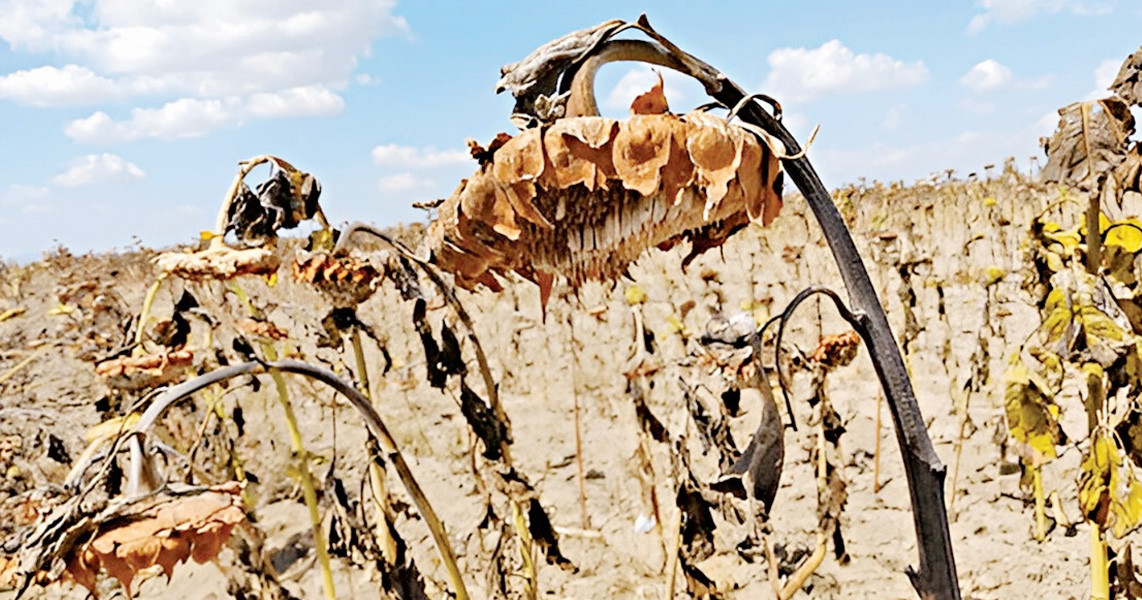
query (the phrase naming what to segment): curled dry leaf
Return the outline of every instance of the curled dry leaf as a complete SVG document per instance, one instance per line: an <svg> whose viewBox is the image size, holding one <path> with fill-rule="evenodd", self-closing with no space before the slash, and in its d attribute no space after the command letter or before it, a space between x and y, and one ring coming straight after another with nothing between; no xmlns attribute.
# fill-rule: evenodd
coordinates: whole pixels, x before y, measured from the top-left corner
<svg viewBox="0 0 1142 600"><path fill-rule="evenodd" d="M329 295L337 306L355 306L369 298L376 290L382 279L382 273L368 263L355 257L337 257L324 253L316 253L304 258L298 258L292 265L292 273L295 281L311 284L323 293Z"/></svg>
<svg viewBox="0 0 1142 600"><path fill-rule="evenodd" d="M1049 138L1040 139L1049 159L1039 175L1042 179L1049 182L1068 182L1085 189L1096 189L1099 178L1105 176L1116 168L1126 158L1127 142L1134 129L1134 120L1127 103L1118 98L1109 98L1090 102L1077 102L1059 109L1060 120L1055 133Z"/></svg>
<svg viewBox="0 0 1142 600"><path fill-rule="evenodd" d="M228 540L234 526L245 522L246 516L242 507L241 484L230 482L188 494L172 496L132 514L119 514L118 518L105 520L87 543L78 547L68 561L66 572L75 581L95 594L96 575L101 570L118 580L130 596L132 582L139 571L158 564L169 579L175 566L192 557L198 564L214 559Z"/></svg>
<svg viewBox="0 0 1142 600"><path fill-rule="evenodd" d="M692 242L691 256L722 244L731 234L755 220L767 225L780 211L782 176L778 156L756 136L716 116L695 112L685 115L637 114L624 121L592 116L559 119L552 124L529 129L504 144L439 207L439 218L430 225L430 244L439 266L455 274L459 285L468 288L513 271L536 282L548 274L564 275L574 288L588 280L611 280L623 274L646 248L668 248L685 239Z"/></svg>
<svg viewBox="0 0 1142 600"><path fill-rule="evenodd" d="M160 255L153 260L163 271L185 279L198 280L210 279L223 280L242 275L262 275L267 276L275 274L280 265L280 260L274 252L266 248L234 249L223 246L191 253L169 252Z"/></svg>
<svg viewBox="0 0 1142 600"><path fill-rule="evenodd" d="M292 229L316 214L321 190L320 184L313 175L296 170L293 166L279 158L271 157L270 162L273 168L269 178L257 186L256 191L252 191L243 181L240 185L235 198L228 208L226 230L235 232L239 240L252 245L259 245L276 236L279 229Z"/></svg>
<svg viewBox="0 0 1142 600"><path fill-rule="evenodd" d="M127 356L105 361L95 366L96 374L107 380L109 384L116 388L132 390L148 388L178 380L186 373L186 368L193 363L194 353L186 348L162 353L138 356Z"/></svg>
<svg viewBox="0 0 1142 600"><path fill-rule="evenodd" d="M1109 89L1118 96L1131 105L1142 106L1142 47L1125 60Z"/></svg>
<svg viewBox="0 0 1142 600"><path fill-rule="evenodd" d="M833 368L849 364L855 357L861 340L856 331L851 331L822 337L818 345L810 355L810 360L827 368Z"/></svg>

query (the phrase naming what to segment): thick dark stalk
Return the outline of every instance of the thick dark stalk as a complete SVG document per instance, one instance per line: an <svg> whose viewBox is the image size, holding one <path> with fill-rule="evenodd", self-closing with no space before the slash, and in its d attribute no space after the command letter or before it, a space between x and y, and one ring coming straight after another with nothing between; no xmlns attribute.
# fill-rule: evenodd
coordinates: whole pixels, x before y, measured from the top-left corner
<svg viewBox="0 0 1142 600"><path fill-rule="evenodd" d="M907 477L917 538L919 569L907 571L913 585L922 599L959 600L960 596L944 497L945 468L934 451L902 357L883 308L853 239L828 191L796 140L780 121L757 102L750 100L736 112L742 121L759 128L785 145L784 169L804 197L822 229L850 297L850 305L864 325L860 330L885 393L894 423ZM611 60L639 60L662 65L690 75L703 84L707 93L724 106L737 107L747 96L742 89L716 69L680 49L653 29L644 14L636 24L626 25L616 31L631 27L644 31L655 42L638 42L630 40L609 40L594 44L586 54L602 56L611 53ZM573 76L564 75L563 90L569 89Z"/></svg>
<svg viewBox="0 0 1142 600"><path fill-rule="evenodd" d="M921 597L945 600L958 600L960 596L944 498L945 468L934 451L903 360L884 311L853 239L833 201L807 157L784 159L783 166L793 182L801 191L823 230L849 295L852 309L862 314L865 326L862 333L874 366L885 392L894 422L908 481L919 550L919 571L907 570L912 582ZM758 126L781 141L790 155L800 154L800 145L781 123L755 103L751 103L739 113L743 120ZM722 89L712 95L726 106L735 106L745 95L741 89L723 77Z"/></svg>

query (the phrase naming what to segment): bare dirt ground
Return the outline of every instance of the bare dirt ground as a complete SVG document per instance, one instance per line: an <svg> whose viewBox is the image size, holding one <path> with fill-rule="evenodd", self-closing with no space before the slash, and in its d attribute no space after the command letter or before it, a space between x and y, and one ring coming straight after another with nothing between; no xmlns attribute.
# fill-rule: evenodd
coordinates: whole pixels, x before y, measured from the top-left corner
<svg viewBox="0 0 1142 600"><path fill-rule="evenodd" d="M835 196L855 235L905 353L936 450L949 469L947 489L960 582L965 598L1078 598L1087 596L1087 529L1055 526L1043 544L1031 539L1032 514L1005 445L1002 375L1007 357L1034 328L1038 314L1020 288L1020 244L1030 219L1057 195L1009 172L991 179L840 190ZM513 427L516 467L529 475L561 536L562 551L578 568L574 573L545 565L539 570L540 596L558 598L662 598L666 585L670 533L636 531L636 520L652 513L640 476L638 425L624 377L635 351L633 316L624 295L629 284L589 285L576 295L556 292L543 317L535 285L518 280L502 291L460 294L474 318ZM0 496L4 535L21 519L11 501L27 490L62 480L84 448L87 429L124 411L139 394L116 393L94 374L92 361L120 345L156 274L149 251L80 257L58 252L33 265L0 267L0 310L25 309L0 323L0 373L16 372L0 381ZM692 344L718 315L763 319L781 310L798 291L814 282L843 289L825 242L799 199L793 197L770 228L751 227L681 271L679 251L647 255L630 273L648 297L643 309L663 370L654 375L648 405L674 436L694 429L677 382L680 378L707 383L699 398L714 411L719 401L716 379L695 362ZM393 365L382 378L379 345L366 343L377 404L446 525L474 597L487 597L492 588L485 568L491 542L475 532L485 513L472 473L474 440L458 407L457 392L427 386L423 350L411 324L411 306L388 284L357 311L387 350ZM829 396L845 420L843 476L850 492L841 525L850 561L842 565L829 554L797 598L915 598L904 570L917 559L907 487L886 405L877 429L879 387L863 349L854 363L829 377ZM291 595L322 597L307 515L291 466L288 435L270 384L257 391L237 385L223 399L226 415L241 407L243 426L233 450L257 481L248 487L251 511ZM359 499L366 436L357 416L331 393L297 381L291 387L318 481L328 496L332 473ZM794 559L813 546L817 521L816 483L808 452L816 442L802 376L795 379L793 408L801 428L786 432L786 468L772 513L775 542ZM283 274L275 286L254 278L240 283L276 325L290 332L295 353L349 373L354 360L347 350L313 345L328 307L320 295ZM698 564L725 598L771 598L763 558L748 562L734 549L749 530L718 514L714 555ZM159 575L140 584L138 597L222 598L232 596L236 556L228 549L213 564L180 566L169 584ZM156 296L155 320L166 319L184 288L226 326L244 313L241 301L222 284L168 283ZM423 521L410 509L396 522L434 597L444 597L448 582ZM790 325L788 347L811 351L821 335L846 330L830 305L809 301ZM1078 519L1075 492L1078 452L1072 448L1045 470L1047 491L1058 490L1064 515ZM379 598L376 570L339 559L333 564L340 598ZM201 400L176 411L163 422L172 447L186 448L209 409ZM666 532L675 515L669 446L652 444L654 476ZM740 449L756 427L758 406L747 406L729 424ZM573 414L577 402L581 410L586 512L581 511ZM230 429L209 429L201 466L208 471ZM695 472L716 479L717 463L694 442ZM86 589L57 584L28 597L85 597ZM1064 427L1081 428L1082 411L1064 416ZM103 598L122 593L115 581L100 584ZM231 348L231 334L218 332L215 347ZM204 335L204 325L193 325L191 347ZM876 489L874 458L878 438L881 451ZM446 311L429 310L435 328ZM675 594L687 594L680 575Z"/></svg>

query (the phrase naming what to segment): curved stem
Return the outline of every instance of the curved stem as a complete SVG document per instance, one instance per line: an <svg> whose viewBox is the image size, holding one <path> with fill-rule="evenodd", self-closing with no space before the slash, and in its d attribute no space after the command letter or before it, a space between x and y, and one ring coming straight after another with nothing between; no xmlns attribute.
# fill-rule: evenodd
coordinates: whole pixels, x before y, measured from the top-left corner
<svg viewBox="0 0 1142 600"><path fill-rule="evenodd" d="M248 374L259 374L274 370L301 375L328 385L347 399L360 414L367 428L384 447L402 482L430 530L454 586L458 600L465 600L469 597L456 561L455 555L442 522L428 500L400 451L395 439L367 397L351 383L323 368L296 360L281 360L272 362L252 361L221 368L173 387L156 398L139 419L130 435L132 447L138 444L161 415L174 404L213 384ZM132 464L129 476L136 477L141 470L141 465Z"/></svg>
<svg viewBox="0 0 1142 600"><path fill-rule="evenodd" d="M853 239L836 206L807 157L782 160L786 171L803 194L823 231L849 294L853 310L865 313L863 337L889 404L895 427L908 482L918 543L919 571L907 570L909 576L920 597L958 600L960 595L944 498L944 480L946 471L932 445L902 357L882 306ZM793 156L800 152L799 144L783 125L754 103L743 111L742 118L758 125L779 139ZM728 104L745 94L726 79L727 85L716 97Z"/></svg>
<svg viewBox="0 0 1142 600"><path fill-rule="evenodd" d="M864 336L864 325L862 319L863 315L851 312L837 294L831 289L821 286L810 286L800 292L793 298L779 317L775 317L778 321L779 325L775 340L774 354L775 358L775 366L778 376L778 380L794 431L797 431L796 422L793 416L791 401L782 368L781 357L782 342L786 326L793 313L802 302L815 295L826 295L833 301L842 318Z"/></svg>
<svg viewBox="0 0 1142 600"><path fill-rule="evenodd" d="M738 113L742 122L759 129L784 145L782 162L785 172L800 190L822 229L849 294L853 310L865 313L863 337L889 404L909 486L919 557L919 571L908 570L912 584L922 598L959 599L960 595L944 499L945 468L934 451L903 360L885 313L854 241L828 191L796 140L777 118L756 102L748 102ZM643 42L647 55L668 54L674 58L653 62L673 68L698 80L712 97L727 108L736 107L747 94L726 76L706 63L686 53L655 31L643 14L634 26L652 38L654 42ZM607 47L641 43L624 40L606 40L585 49L581 62L592 54L606 52ZM524 79L521 75L512 73L516 79Z"/></svg>

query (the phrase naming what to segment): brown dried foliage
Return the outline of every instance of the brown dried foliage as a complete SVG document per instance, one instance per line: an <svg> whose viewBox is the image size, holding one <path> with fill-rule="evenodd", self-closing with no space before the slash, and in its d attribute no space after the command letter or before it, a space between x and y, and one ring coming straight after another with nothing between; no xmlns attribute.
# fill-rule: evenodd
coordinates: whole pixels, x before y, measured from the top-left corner
<svg viewBox="0 0 1142 600"><path fill-rule="evenodd" d="M108 380L111 385L123 389L140 389L174 381L185 375L185 368L193 363L194 353L187 349L181 349L162 353L137 356L127 356L105 361L96 365L95 370L97 375Z"/></svg>
<svg viewBox="0 0 1142 600"><path fill-rule="evenodd" d="M861 339L857 332L851 330L846 332L822 337L818 345L810 355L810 361L828 368L833 368L847 365L855 358Z"/></svg>
<svg viewBox="0 0 1142 600"><path fill-rule="evenodd" d="M1127 103L1116 97L1089 102L1077 102L1059 109L1060 120L1055 133L1049 138L1042 138L1041 142L1049 159L1040 174L1041 179L1050 182L1069 182L1088 190L1096 189L1100 178L1115 170L1125 158L1128 140L1134 130L1134 120Z"/></svg>
<svg viewBox="0 0 1142 600"><path fill-rule="evenodd" d="M470 289L478 283L494 283L493 275L513 271L542 284L554 274L565 276L575 288L586 280L616 279L646 248L668 248L685 239L692 241L691 256L722 244L731 234L754 220L768 225L781 208L781 175L779 158L752 134L704 111L681 116L669 114L636 114L624 121L592 116L559 119L551 125L528 129L505 143L439 207L440 217L430 225L430 243L439 266L455 274L459 285ZM646 111L666 108L649 96L639 98Z"/></svg>
<svg viewBox="0 0 1142 600"><path fill-rule="evenodd" d="M158 565L169 579L175 566L191 558L200 563L215 559L227 541L235 525L245 522L246 518L242 505L241 483L229 482L192 494L165 498L159 503L130 514L121 514L101 525L90 540L76 549L67 564L66 573L75 581L95 594L96 576L100 570L117 579L130 596L132 582L139 571Z"/></svg>
<svg viewBox="0 0 1142 600"><path fill-rule="evenodd" d="M295 281L311 284L324 293L330 296L337 306L354 306L369 298L376 290L382 279L382 274L370 264L355 257L335 257L325 253L317 253L304 258L298 258L292 265L292 273Z"/></svg>
<svg viewBox="0 0 1142 600"><path fill-rule="evenodd" d="M243 275L260 275L267 276L275 274L280 265L280 259L272 250L265 248L233 249L224 246L191 253L169 252L160 255L153 260L163 271L189 280L224 280Z"/></svg>

